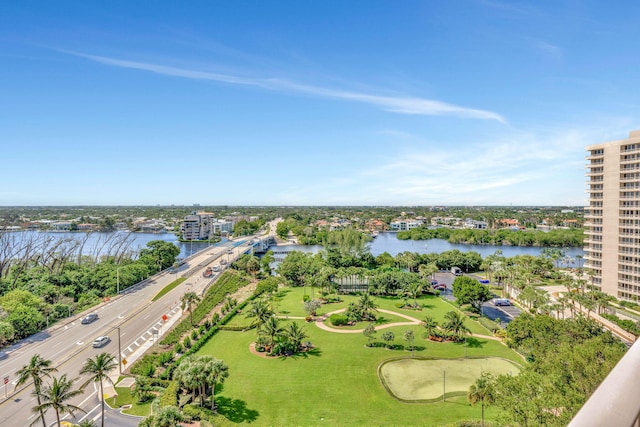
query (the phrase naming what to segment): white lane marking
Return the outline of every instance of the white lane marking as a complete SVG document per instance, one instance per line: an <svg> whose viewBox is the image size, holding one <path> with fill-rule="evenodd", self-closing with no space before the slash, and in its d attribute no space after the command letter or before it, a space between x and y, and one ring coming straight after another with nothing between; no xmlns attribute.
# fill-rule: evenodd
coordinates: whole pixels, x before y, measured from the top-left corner
<svg viewBox="0 0 640 427"><path fill-rule="evenodd" d="M99 404L90 410L81 418L78 421L82 422L85 419L93 412L99 408L101 407L101 403ZM98 416L100 416L100 413L98 413Z"/></svg>
<svg viewBox="0 0 640 427"><path fill-rule="evenodd" d="M79 340L76 344L80 346L80 345L84 345L84 342L80 341Z"/></svg>

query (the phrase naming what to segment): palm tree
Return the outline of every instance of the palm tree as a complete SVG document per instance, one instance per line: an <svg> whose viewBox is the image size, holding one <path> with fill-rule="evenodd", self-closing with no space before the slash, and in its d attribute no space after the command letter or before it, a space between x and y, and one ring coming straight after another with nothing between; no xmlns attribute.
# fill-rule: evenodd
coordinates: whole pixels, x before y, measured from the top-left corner
<svg viewBox="0 0 640 427"><path fill-rule="evenodd" d="M57 424L60 427L61 425L60 414L68 413L74 415L76 411L86 412L79 407L65 402L82 393L82 389L72 390L72 387L75 380L67 378L66 373L59 378L52 377L52 384L44 386L41 390L40 395L42 403L32 409L34 412L38 412L42 414L51 408L55 409Z"/></svg>
<svg viewBox="0 0 640 427"><path fill-rule="evenodd" d="M445 321L443 325L443 328L452 335L458 338L466 334L471 333L464 323L464 319L462 315L456 311L450 311L445 314Z"/></svg>
<svg viewBox="0 0 640 427"><path fill-rule="evenodd" d="M256 319L251 323L251 327L257 327L258 333L260 332L260 327L274 314L272 309L268 303L265 300L261 299L252 303L251 309L247 312L246 316L247 318L252 317Z"/></svg>
<svg viewBox="0 0 640 427"><path fill-rule="evenodd" d="M207 363L207 368L205 369L207 373L207 382L211 389L211 410L214 411L215 409L215 391L217 384L222 384L229 375L229 368L222 360L214 359Z"/></svg>
<svg viewBox="0 0 640 427"><path fill-rule="evenodd" d="M438 326L437 322L432 316L426 315L423 324L424 328L425 327L428 337L434 336L436 330Z"/></svg>
<svg viewBox="0 0 640 427"><path fill-rule="evenodd" d="M414 301L414 307L418 308L417 299L418 295L422 293L422 285L421 283L416 281L417 282L412 282L408 284L407 290L409 294L413 297Z"/></svg>
<svg viewBox="0 0 640 427"><path fill-rule="evenodd" d="M99 382L100 386L101 406L101 425L104 427L104 409L105 401L103 387L103 381L105 380L114 386L113 382L109 376L109 373L117 367L117 363L114 356L105 352L97 355L94 359L90 358L86 360L80 371L80 374L89 374L89 379L80 387L82 388L86 387L91 382Z"/></svg>
<svg viewBox="0 0 640 427"><path fill-rule="evenodd" d="M359 299L357 305L360 312L363 318L362 320L366 320L370 318L370 311L376 310L378 306L373 300L368 293L364 293Z"/></svg>
<svg viewBox="0 0 640 427"><path fill-rule="evenodd" d="M186 292L181 298L181 308L184 312L185 308L189 312L190 316L190 321L192 327L193 323L192 315L194 306L202 300L200 299L195 292Z"/></svg>
<svg viewBox="0 0 640 427"><path fill-rule="evenodd" d="M40 395L43 377L51 377L51 373L58 372L56 368L51 367L52 361L43 359L39 354L34 354L30 360L29 364L17 371L18 380L15 387L16 389L20 386L24 384L30 379L34 382L34 394L37 399L38 407L41 406L41 400ZM43 427L46 427L46 422L44 417L44 413L40 410L40 418L42 419Z"/></svg>
<svg viewBox="0 0 640 427"><path fill-rule="evenodd" d="M367 326L363 331L363 335L367 336L368 342L367 346L371 346L371 342L373 339L376 332L373 322L370 322Z"/></svg>
<svg viewBox="0 0 640 427"><path fill-rule="evenodd" d="M484 427L484 411L485 405L492 404L495 400L495 382L493 376L487 372L482 372L480 377L476 379L475 383L471 385L467 397L468 401L473 405L479 402L481 403L482 412L481 419L481 426Z"/></svg>
<svg viewBox="0 0 640 427"><path fill-rule="evenodd" d="M265 336L269 337L269 345L274 346L275 342L277 336L281 335L284 329L279 325L279 321L277 317L273 314L260 326L259 332L263 333Z"/></svg>
<svg viewBox="0 0 640 427"><path fill-rule="evenodd" d="M299 324L295 322L291 322L287 328L284 333L285 338L291 343L296 352L299 350L302 342L307 336L303 328L299 326Z"/></svg>

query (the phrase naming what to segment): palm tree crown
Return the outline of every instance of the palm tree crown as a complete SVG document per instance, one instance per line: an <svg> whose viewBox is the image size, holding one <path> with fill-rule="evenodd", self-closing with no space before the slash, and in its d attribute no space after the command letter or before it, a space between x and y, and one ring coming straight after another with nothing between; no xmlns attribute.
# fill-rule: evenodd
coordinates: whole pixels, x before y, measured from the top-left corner
<svg viewBox="0 0 640 427"><path fill-rule="evenodd" d="M106 380L113 385L113 382L108 375L108 374L118 366L114 356L104 352L99 354L93 359L87 359L80 371L81 374L89 374L89 377L82 386L82 389L91 382L98 382L100 386L100 392L102 408L101 419L102 417L102 426L104 427L104 400L103 381Z"/></svg>
<svg viewBox="0 0 640 427"><path fill-rule="evenodd" d="M43 402L33 409L34 412L44 413L49 409L54 409L58 426L61 426L60 414L68 413L74 415L76 411L86 412L79 407L65 402L82 393L82 389L72 390L74 379L70 379L64 374L59 378L53 377L51 385L46 385L41 389L40 396Z"/></svg>
<svg viewBox="0 0 640 427"><path fill-rule="evenodd" d="M37 399L38 407L41 406L41 398L40 396L43 379L43 377L51 377L51 373L57 372L57 368L51 367L52 361L43 359L38 353L32 356L28 365L23 366L23 368L17 371L18 380L16 384L16 388L26 383L30 378L34 384L34 394ZM40 410L40 415L39 417L42 421L44 427L46 427L46 423L43 410Z"/></svg>

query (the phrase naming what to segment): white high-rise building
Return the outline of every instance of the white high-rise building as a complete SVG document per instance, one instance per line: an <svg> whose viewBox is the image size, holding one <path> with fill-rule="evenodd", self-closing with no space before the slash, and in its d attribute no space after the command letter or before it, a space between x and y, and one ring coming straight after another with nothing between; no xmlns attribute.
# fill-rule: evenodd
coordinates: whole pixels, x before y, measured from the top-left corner
<svg viewBox="0 0 640 427"><path fill-rule="evenodd" d="M587 177L589 204L585 210L585 232L584 253L585 267L593 273L592 283L606 293L621 299L640 300L640 130L630 131L629 138L622 140L587 146Z"/></svg>

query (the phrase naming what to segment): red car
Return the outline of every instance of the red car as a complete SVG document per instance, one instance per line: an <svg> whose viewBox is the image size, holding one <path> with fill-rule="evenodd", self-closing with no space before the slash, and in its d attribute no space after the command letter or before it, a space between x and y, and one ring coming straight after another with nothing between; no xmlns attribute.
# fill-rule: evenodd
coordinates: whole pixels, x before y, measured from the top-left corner
<svg viewBox="0 0 640 427"><path fill-rule="evenodd" d="M447 287L446 284L440 283L433 285L433 289L442 291L446 290Z"/></svg>

